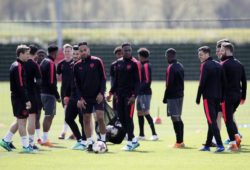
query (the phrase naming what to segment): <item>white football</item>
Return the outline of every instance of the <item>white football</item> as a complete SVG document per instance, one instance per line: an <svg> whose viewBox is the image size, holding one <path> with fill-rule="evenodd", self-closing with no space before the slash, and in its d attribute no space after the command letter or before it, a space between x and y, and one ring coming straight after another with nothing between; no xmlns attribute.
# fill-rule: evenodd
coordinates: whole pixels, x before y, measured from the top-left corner
<svg viewBox="0 0 250 170"><path fill-rule="evenodd" d="M94 143L93 147L93 151L96 153L102 153L106 152L107 147L105 143L102 141L98 141Z"/></svg>

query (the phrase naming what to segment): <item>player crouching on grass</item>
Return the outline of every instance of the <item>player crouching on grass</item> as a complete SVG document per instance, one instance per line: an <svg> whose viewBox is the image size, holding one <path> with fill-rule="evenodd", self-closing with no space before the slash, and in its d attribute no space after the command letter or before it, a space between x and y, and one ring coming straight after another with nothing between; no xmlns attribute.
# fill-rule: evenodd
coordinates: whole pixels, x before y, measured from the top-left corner
<svg viewBox="0 0 250 170"><path fill-rule="evenodd" d="M31 103L28 97L26 82L26 77L24 69L24 64L29 58L29 47L25 45L19 45L16 50L17 58L17 60L13 63L12 64L10 68L10 83L11 97L12 107L14 115L17 119L17 125L19 133L20 134L23 148L22 152L27 153L33 153L34 151L32 147L29 144L27 136L27 128L26 130L27 119L29 115L28 111L31 107ZM10 146L11 139L13 135L11 132L12 128L10 130L4 138L0 143L1 146L7 150L10 151L12 150Z"/></svg>

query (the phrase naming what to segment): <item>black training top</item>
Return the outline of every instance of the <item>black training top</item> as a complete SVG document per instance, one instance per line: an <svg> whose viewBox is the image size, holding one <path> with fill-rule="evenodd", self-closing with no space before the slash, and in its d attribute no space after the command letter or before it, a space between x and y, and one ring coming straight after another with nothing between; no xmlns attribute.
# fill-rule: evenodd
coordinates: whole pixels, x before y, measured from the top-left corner
<svg viewBox="0 0 250 170"><path fill-rule="evenodd" d="M56 73L56 69L55 65L54 60L52 57L48 56L47 58L43 59L40 65L41 74L42 74L41 92L42 93L54 95L58 100L60 98L59 94L57 90L57 82Z"/></svg>
<svg viewBox="0 0 250 170"><path fill-rule="evenodd" d="M24 64L25 68L26 75L27 87L28 93L29 95L33 95L39 93L38 90L40 88L38 88L41 84L41 74L39 66L34 60L30 59Z"/></svg>
<svg viewBox="0 0 250 170"><path fill-rule="evenodd" d="M29 101L28 96L27 88L26 83L26 77L24 67L24 63L19 59L18 59L13 63L12 64L10 68L10 85L11 95L17 97L15 98L19 98L24 102L25 102Z"/></svg>
<svg viewBox="0 0 250 170"><path fill-rule="evenodd" d="M173 60L168 66L166 70L166 88L164 96L164 101L166 101L166 99L171 99L180 98L184 96L184 69L182 64L176 60Z"/></svg>
<svg viewBox="0 0 250 170"><path fill-rule="evenodd" d="M201 63L200 68L200 81L197 95L196 102L199 103L201 96L202 95L203 95L203 99L218 99L222 101L224 98L226 82L225 81L225 76L221 65L211 57L208 58L208 59Z"/></svg>
<svg viewBox="0 0 250 170"><path fill-rule="evenodd" d="M133 57L129 58L123 58L125 57L118 59L115 65L116 69L114 78L114 82L111 88L110 93L115 94L113 93L117 93L117 95L127 96L130 97L133 95L136 97L138 93L140 85L141 77L140 70L140 65L138 61L134 58Z"/></svg>
<svg viewBox="0 0 250 170"><path fill-rule="evenodd" d="M229 56L222 59L221 64L225 73L227 86L226 87L226 96L234 96L238 98L240 97L243 100L247 99L246 98L246 94L247 84L245 71L244 67L240 62L240 61L236 59L232 56Z"/></svg>
<svg viewBox="0 0 250 170"><path fill-rule="evenodd" d="M74 78L76 83L78 100L82 97L82 98L86 100L86 99L94 102L95 101L98 94L99 93L103 94L103 96L106 89L106 76L104 68L104 65L101 59L97 57L93 56L89 56L85 59L82 59L77 62L74 66Z"/></svg>
<svg viewBox="0 0 250 170"><path fill-rule="evenodd" d="M72 61L71 59L68 63L64 58L63 60L61 60L57 66L57 73L58 75L62 75L61 93L61 97L65 96L65 92L68 87L70 86L71 80L71 66L70 66L72 62Z"/></svg>
<svg viewBox="0 0 250 170"><path fill-rule="evenodd" d="M138 95L150 95L152 94L151 85L152 78L151 69L152 71L151 67L151 63L148 62L150 61L144 61L146 62L141 62L141 67L140 65L141 71L141 81L139 89Z"/></svg>

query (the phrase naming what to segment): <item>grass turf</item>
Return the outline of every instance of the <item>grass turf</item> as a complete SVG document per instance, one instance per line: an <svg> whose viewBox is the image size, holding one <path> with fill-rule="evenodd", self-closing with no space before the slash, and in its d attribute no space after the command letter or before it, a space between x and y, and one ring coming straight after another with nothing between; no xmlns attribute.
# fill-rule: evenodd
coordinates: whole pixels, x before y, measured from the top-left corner
<svg viewBox="0 0 250 170"><path fill-rule="evenodd" d="M250 165L249 159L250 157L250 131L249 127L250 121L249 112L250 114L249 97L247 98L246 103L238 108L236 115L237 122L239 126L239 130L243 136L243 139L241 151L236 153L230 153L226 152L218 154L211 152L202 152L198 151L206 137L207 125L202 105L196 106L195 101L198 82L187 81L185 84L185 93L183 111L184 131L184 139L187 147L184 149L174 149L169 146L175 143L175 137L171 121L166 116L166 106L162 104L162 100L164 89L164 82L152 82L153 93L151 107L151 116L156 118L158 110L162 119L162 125L156 125L156 129L160 140L155 142L147 141L140 142L141 146L134 152L125 152L120 149L127 143L125 141L120 145L108 145L109 152L106 154L90 154L83 151L75 151L70 149L75 142L71 140L58 140L57 138L62 128L63 120L63 111L61 104L57 104L57 112L51 129L50 136L51 141L55 143L55 148L40 147L41 151L36 154L20 154L21 142L18 132L13 138L14 143L18 149L12 152L8 152L0 148L0 170L25 169L25 170L34 169L39 170L46 169L61 170L68 169L86 169L90 170L99 169L105 170L118 169L120 170L125 169L141 169L145 170L150 169L158 170L167 169L204 169L202 170L211 169L248 169ZM10 103L9 83L0 83L0 90L1 97L0 106L0 139L5 135L10 125L14 120ZM145 121L145 132L148 140L151 134L147 121ZM222 140L228 139L224 123L222 123ZM134 115L135 129L135 135L138 135L138 127L136 111Z"/></svg>

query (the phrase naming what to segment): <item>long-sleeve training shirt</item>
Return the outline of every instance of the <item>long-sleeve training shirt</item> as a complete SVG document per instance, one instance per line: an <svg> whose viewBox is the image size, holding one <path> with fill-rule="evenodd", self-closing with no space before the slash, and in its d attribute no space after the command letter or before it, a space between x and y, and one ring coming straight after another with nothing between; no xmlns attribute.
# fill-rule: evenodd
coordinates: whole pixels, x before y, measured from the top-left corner
<svg viewBox="0 0 250 170"><path fill-rule="evenodd" d="M54 60L52 57L48 56L47 58L43 59L43 60L40 65L41 74L42 74L41 92L42 93L54 95L58 100L60 98L59 94L57 90L57 82L56 73L56 69L55 65Z"/></svg>
<svg viewBox="0 0 250 170"><path fill-rule="evenodd" d="M78 99L82 98L86 100L86 99L94 102L95 101L98 94L100 93L104 95L104 93L106 89L106 76L104 68L104 65L101 59L97 57L93 56L88 56L87 58L79 60L74 66L74 77L76 85Z"/></svg>
<svg viewBox="0 0 250 170"><path fill-rule="evenodd" d="M172 99L179 98L184 96L184 69L181 63L176 60L173 60L168 66L166 70L166 88L164 96L164 101L166 101L166 99Z"/></svg>
<svg viewBox="0 0 250 170"><path fill-rule="evenodd" d="M138 93L140 85L141 77L140 69L140 65L138 61L134 58L133 57L129 58L123 58L125 57L118 59L115 65L116 67L115 75L114 78L114 82L111 88L110 93L114 94L116 91L117 95L119 95L131 97L133 95L136 97Z"/></svg>
<svg viewBox="0 0 250 170"><path fill-rule="evenodd" d="M15 96L15 97L19 98L23 101L25 102L29 101L28 96L27 88L26 83L26 77L24 67L24 63L19 59L17 59L11 66L9 72L10 70L10 85L11 95Z"/></svg>
<svg viewBox="0 0 250 170"><path fill-rule="evenodd" d="M150 95L152 94L151 85L152 78L151 69L152 71L151 67L151 63L150 65L149 61L147 61L139 63L141 64L140 69L141 67L141 79L138 95Z"/></svg>
<svg viewBox="0 0 250 170"><path fill-rule="evenodd" d="M64 59L62 61L61 60L57 66L57 73L58 75L62 75L61 91L61 95L62 95L61 97L65 96L65 92L68 87L70 86L71 80L72 79L71 76L72 76L71 71L71 66L72 60L68 62Z"/></svg>
<svg viewBox="0 0 250 170"><path fill-rule="evenodd" d="M203 99L218 99L222 100L224 99L225 89L226 84L225 81L225 76L221 65L216 61L211 58L213 57L209 57L208 59L201 63L200 68L200 81L198 90L197 95L196 101L200 101L201 95L203 95Z"/></svg>
<svg viewBox="0 0 250 170"><path fill-rule="evenodd" d="M228 96L234 96L238 98L240 97L243 101L244 100L246 99L246 95L247 85L246 76L244 67L240 62L240 61L236 59L232 56L229 56L222 59L221 64L225 73L226 79L226 85L227 83L225 95Z"/></svg>
<svg viewBox="0 0 250 170"><path fill-rule="evenodd" d="M28 94L31 95L33 95L39 93L38 88L41 84L41 74L39 66L34 60L30 59L23 65L25 66L26 78Z"/></svg>

